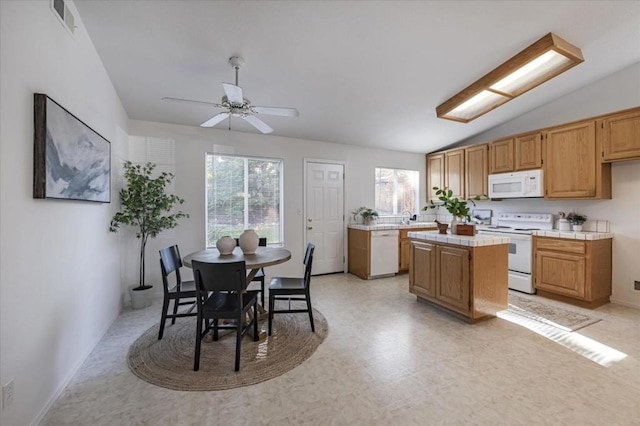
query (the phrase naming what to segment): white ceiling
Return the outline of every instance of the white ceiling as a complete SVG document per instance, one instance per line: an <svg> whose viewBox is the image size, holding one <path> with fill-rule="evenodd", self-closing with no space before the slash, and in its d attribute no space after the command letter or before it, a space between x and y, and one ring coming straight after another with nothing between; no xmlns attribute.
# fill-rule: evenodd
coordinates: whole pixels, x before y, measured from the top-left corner
<svg viewBox="0 0 640 426"><path fill-rule="evenodd" d="M275 129L275 135L425 153L430 152L485 131L632 64L640 61L640 1L437 1L429 2L407 1L78 1L74 2L130 118L197 126L218 111L212 107L160 101L165 96L219 102L223 94L221 82L234 82L234 71L228 63L229 56L240 55L246 60L238 82L254 105L297 107L300 118L262 116L263 120ZM581 48L586 62L467 125L435 117L435 107L550 31ZM232 130L258 132L240 119L231 120ZM229 125L227 120L217 128Z"/></svg>

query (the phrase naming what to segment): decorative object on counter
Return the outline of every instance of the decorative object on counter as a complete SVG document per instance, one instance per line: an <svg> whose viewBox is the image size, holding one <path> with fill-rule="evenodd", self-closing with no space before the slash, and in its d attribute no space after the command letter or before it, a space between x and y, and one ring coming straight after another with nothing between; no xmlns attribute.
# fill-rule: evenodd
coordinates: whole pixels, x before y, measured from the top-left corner
<svg viewBox="0 0 640 426"><path fill-rule="evenodd" d="M478 196L464 200L461 200L456 197L453 197L453 191L449 189L441 189L435 186L432 188L441 203L435 204L432 199L429 204L422 209L426 211L431 208L437 208L444 207L453 217L451 224L451 229L453 234L457 234L458 219L463 219L466 221L471 221L470 210L468 203L469 201L475 206L474 200L479 200L484 198Z"/></svg>
<svg viewBox="0 0 640 426"><path fill-rule="evenodd" d="M436 220L435 222L437 225L438 230L440 234L447 234L447 229L449 225L450 224L440 222Z"/></svg>
<svg viewBox="0 0 640 426"><path fill-rule="evenodd" d="M560 220L559 218L558 225L558 230L561 231L570 231L570 224L568 220L564 217L566 216L564 212L559 212Z"/></svg>
<svg viewBox="0 0 640 426"><path fill-rule="evenodd" d="M487 210L481 209L474 209L472 213L472 217L471 220L476 223L480 224L491 225L492 210L488 209Z"/></svg>
<svg viewBox="0 0 640 426"><path fill-rule="evenodd" d="M236 240L229 236L224 236L218 239L216 243L216 247L219 251L221 255L230 255L233 251L236 246Z"/></svg>
<svg viewBox="0 0 640 426"><path fill-rule="evenodd" d="M259 244L259 237L257 233L252 229L247 229L240 235L239 240L239 245L244 254L255 254L257 248Z"/></svg>
<svg viewBox="0 0 640 426"><path fill-rule="evenodd" d="M110 223L109 232L117 232L121 225L127 225L136 228L136 237L140 240L138 285L131 288L132 302L134 301L133 292L142 292L146 293L147 306L151 305L151 291L152 285L145 283L145 248L149 238L154 238L162 231L176 227L180 218L186 218L190 216L180 211L169 214L176 205L184 204L184 200L176 195L167 193L167 188L175 175L163 172L153 179L155 164L149 162L144 165L135 164L127 160L124 164L124 175L126 186L120 190L121 210L115 214ZM141 307L147 307L134 304L134 308ZM135 300L141 299L136 295Z"/></svg>
<svg viewBox="0 0 640 426"><path fill-rule="evenodd" d="M475 224L459 223L456 228L456 234L459 235L474 236L476 233L476 228Z"/></svg>
<svg viewBox="0 0 640 426"><path fill-rule="evenodd" d="M371 208L363 206L352 212L354 220L357 220L357 216L359 215L363 217L364 223L366 226L370 226L375 219L379 216L378 212Z"/></svg>
<svg viewBox="0 0 640 426"><path fill-rule="evenodd" d="M587 219L586 215L574 212L572 212L567 216L567 220L573 225L573 230L576 232L580 232L582 231L582 227L584 223Z"/></svg>

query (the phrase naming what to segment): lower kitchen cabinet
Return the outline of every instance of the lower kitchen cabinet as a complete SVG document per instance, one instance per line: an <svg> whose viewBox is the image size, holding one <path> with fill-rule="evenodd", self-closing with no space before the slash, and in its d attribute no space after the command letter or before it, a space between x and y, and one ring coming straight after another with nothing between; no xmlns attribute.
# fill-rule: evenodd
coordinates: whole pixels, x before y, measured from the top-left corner
<svg viewBox="0 0 640 426"><path fill-rule="evenodd" d="M421 228L415 227L410 229L399 229L399 254L398 258L399 262L399 266L398 268L399 272L405 272L409 271L410 257L410 239L407 234L410 232L418 232L433 231L438 229L435 227Z"/></svg>
<svg viewBox="0 0 640 426"><path fill-rule="evenodd" d="M534 255L535 259L534 278L534 284L538 295L558 300L587 308L595 308L609 302L612 284L612 240L608 239L588 241L581 241L544 237L534 237Z"/></svg>
<svg viewBox="0 0 640 426"><path fill-rule="evenodd" d="M508 308L508 244L503 244L486 246L470 247L442 243L433 243L412 239L410 246L410 258L409 291L421 300L434 304L458 315L472 323L495 315L495 313Z"/></svg>

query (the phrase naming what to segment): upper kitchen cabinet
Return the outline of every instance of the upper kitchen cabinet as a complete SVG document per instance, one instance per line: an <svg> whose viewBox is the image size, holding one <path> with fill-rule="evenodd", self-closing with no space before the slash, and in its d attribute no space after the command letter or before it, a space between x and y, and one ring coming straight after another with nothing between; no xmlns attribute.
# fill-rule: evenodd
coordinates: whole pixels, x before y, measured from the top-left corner
<svg viewBox="0 0 640 426"><path fill-rule="evenodd" d="M482 144L465 148L464 159L465 157L465 194L468 199L476 196L486 196L488 193L488 155L489 149L487 144Z"/></svg>
<svg viewBox="0 0 640 426"><path fill-rule="evenodd" d="M444 174L445 170L444 165L444 153L438 153L432 154L426 156L427 165L426 163L427 171L427 201L433 200L435 201L438 199L435 193L435 191L431 188L436 187L440 188L444 187Z"/></svg>
<svg viewBox="0 0 640 426"><path fill-rule="evenodd" d="M508 139L491 142L489 151L490 155L490 174L509 172L514 171L514 141L513 137Z"/></svg>
<svg viewBox="0 0 640 426"><path fill-rule="evenodd" d="M463 148L446 151L444 159L445 163L445 171L444 175L445 181L445 187L453 192L453 197L461 198L465 198L465 190L464 186L465 182L465 152L464 148Z"/></svg>
<svg viewBox="0 0 640 426"><path fill-rule="evenodd" d="M640 107L635 109L612 115L604 118L597 122L598 131L601 132L603 148L602 156L604 161L614 161L634 159L640 159Z"/></svg>
<svg viewBox="0 0 640 426"><path fill-rule="evenodd" d="M568 199L575 198L580 199L589 198L594 199L611 198L611 173L610 164L603 164L600 160L600 144L596 137L596 120L587 120L557 127L545 131L543 147L544 155L544 169L545 199Z"/></svg>
<svg viewBox="0 0 640 426"><path fill-rule="evenodd" d="M537 132L519 136L514 138L515 148L515 163L514 167L516 171L534 169L540 169L542 166L542 153L541 132Z"/></svg>
<svg viewBox="0 0 640 426"><path fill-rule="evenodd" d="M490 145L490 172L491 174L533 169L538 169L542 167L542 153L541 132L537 131L535 132L526 134L492 142Z"/></svg>

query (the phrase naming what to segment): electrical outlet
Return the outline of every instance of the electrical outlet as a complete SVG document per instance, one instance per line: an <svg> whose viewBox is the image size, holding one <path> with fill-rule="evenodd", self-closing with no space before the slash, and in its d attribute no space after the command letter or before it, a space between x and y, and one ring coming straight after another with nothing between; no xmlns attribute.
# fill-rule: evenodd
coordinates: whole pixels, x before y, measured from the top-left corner
<svg viewBox="0 0 640 426"><path fill-rule="evenodd" d="M635 280L633 283L634 290L640 291L640 282L639 280Z"/></svg>
<svg viewBox="0 0 640 426"><path fill-rule="evenodd" d="M5 409L9 406L10 406L14 399L14 381L12 378L7 384L2 387L2 403L3 409Z"/></svg>

